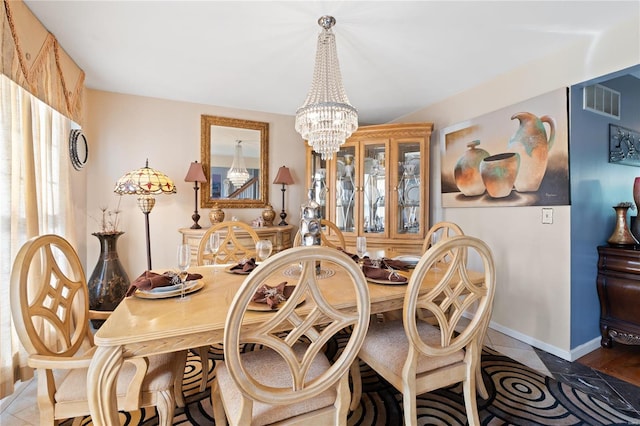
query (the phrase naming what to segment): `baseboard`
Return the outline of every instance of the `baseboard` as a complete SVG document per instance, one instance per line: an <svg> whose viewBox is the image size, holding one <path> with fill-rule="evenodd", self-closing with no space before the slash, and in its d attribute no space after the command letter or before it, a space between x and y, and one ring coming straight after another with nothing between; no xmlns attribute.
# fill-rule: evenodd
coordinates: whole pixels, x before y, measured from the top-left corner
<svg viewBox="0 0 640 426"><path fill-rule="evenodd" d="M488 327L506 335L528 344L536 348L568 361L572 362L596 349L600 346L600 338L598 337L575 348L569 351L557 347L501 325L492 321L491 321Z"/></svg>

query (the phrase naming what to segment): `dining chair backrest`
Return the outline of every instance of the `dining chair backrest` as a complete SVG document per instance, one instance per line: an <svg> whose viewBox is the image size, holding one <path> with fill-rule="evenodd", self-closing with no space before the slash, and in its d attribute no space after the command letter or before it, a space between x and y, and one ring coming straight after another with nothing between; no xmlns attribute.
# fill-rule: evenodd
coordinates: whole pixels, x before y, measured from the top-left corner
<svg viewBox="0 0 640 426"><path fill-rule="evenodd" d="M330 406L342 404L345 423L348 406L348 374L350 366L355 359L368 329L370 309L369 292L365 277L356 262L337 250L328 247L314 246L310 247L295 247L276 254L263 263L247 277L232 301L225 324L224 345L225 360L229 373L246 400L270 404L285 405L310 399L332 387L342 386L342 390L337 391L336 402ZM302 265L293 292L283 306L269 316L257 327L247 328L242 326L246 311L258 289L265 283L275 285L282 281L282 270L293 264ZM245 367L240 349L240 343L254 343L274 351L285 360L286 369L273 374L290 378L289 386L283 387L258 382ZM353 291L357 309L338 309L328 301L320 279L316 274L316 263L319 259L324 268L331 269L337 274L344 273L344 281L340 291ZM314 377L312 365L327 343L337 334L350 329L344 349L327 370ZM295 309L302 300L313 307L310 313L301 316ZM300 353L298 344L301 339L309 343L304 352ZM280 332L292 328L288 333Z"/></svg>
<svg viewBox="0 0 640 426"><path fill-rule="evenodd" d="M427 251L418 263L409 281L403 308L403 319L405 330L413 352L431 356L445 356L474 344L483 344L476 339L484 334L484 327L488 326L486 319L491 315L492 305L495 289L495 268L491 251L485 242L474 237L466 236L455 236L442 241ZM422 340L418 332L416 312L418 308L429 311L435 317L440 333L440 341L438 345L433 345ZM420 294L422 283L428 273L432 273L433 267L442 267L441 258L452 254L451 260L445 266L438 284L425 294ZM483 275L481 279L473 278L469 271L467 263L470 253L475 253L474 259L478 259L482 266ZM463 315L475 306L471 321L466 322Z"/></svg>
<svg viewBox="0 0 640 426"><path fill-rule="evenodd" d="M460 227L460 226L452 222L441 221L433 225L428 231L424 242L422 248L422 253L425 253L434 243L434 238L438 238L436 242L458 235L464 235L464 233Z"/></svg>
<svg viewBox="0 0 640 426"><path fill-rule="evenodd" d="M321 245L333 248L339 248L346 249L344 236L340 229L334 223L330 221L325 219L321 219ZM301 245L301 235L298 230L294 238L293 246L296 247ZM329 235L338 240L334 242L329 239Z"/></svg>
<svg viewBox="0 0 640 426"><path fill-rule="evenodd" d="M16 257L12 273L10 297L13 320L19 337L29 355L60 356L71 357L93 346L93 337L89 325L89 297L83 268L75 251L68 241L56 235L46 235L32 239L24 244Z"/></svg>
<svg viewBox="0 0 640 426"><path fill-rule="evenodd" d="M211 226L203 235L198 246L197 259L197 265L204 265L208 262L213 263L213 255L207 251L207 246L209 241L209 237L215 232L220 232L220 244L216 255L216 263L223 264L241 261L256 256L255 245L259 240L259 236L253 228L247 224L239 221L226 221ZM246 232L246 236L240 235Z"/></svg>

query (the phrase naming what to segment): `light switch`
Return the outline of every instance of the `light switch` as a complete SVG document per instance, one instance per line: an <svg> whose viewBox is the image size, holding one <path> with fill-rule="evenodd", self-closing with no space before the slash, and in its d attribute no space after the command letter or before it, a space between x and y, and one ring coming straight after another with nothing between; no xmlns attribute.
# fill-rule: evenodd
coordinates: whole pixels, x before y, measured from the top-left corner
<svg viewBox="0 0 640 426"><path fill-rule="evenodd" d="M551 208L542 208L542 224L552 224L553 222L553 209Z"/></svg>

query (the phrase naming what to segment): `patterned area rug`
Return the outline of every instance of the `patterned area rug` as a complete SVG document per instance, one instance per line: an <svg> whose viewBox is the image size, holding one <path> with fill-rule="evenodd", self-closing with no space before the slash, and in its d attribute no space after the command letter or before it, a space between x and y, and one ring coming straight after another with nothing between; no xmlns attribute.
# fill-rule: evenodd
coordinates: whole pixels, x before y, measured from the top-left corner
<svg viewBox="0 0 640 426"><path fill-rule="evenodd" d="M478 399L478 406L481 422L485 425L579 425L640 424L640 420L631 413L627 413L614 409L594 395L590 395L539 373L489 348L484 348L482 358L483 378L491 396L486 400ZM348 425L402 425L402 395L362 362L363 397L359 408L349 414ZM419 425L463 425L467 423L462 392L462 384L453 386L419 396L417 404ZM214 425L209 390L199 394L197 387L203 369L198 357L190 354L185 371L184 390L187 406L183 409L177 407L174 419L174 425ZM157 425L156 409L144 409L130 413L120 412L121 423L128 425ZM222 346L211 346L209 353L208 375L211 382L215 360L222 359ZM91 425L91 419L87 417L67 420L64 425ZM341 348L339 338L326 348L329 357L335 356ZM244 350L249 351L254 349L253 345L246 345Z"/></svg>

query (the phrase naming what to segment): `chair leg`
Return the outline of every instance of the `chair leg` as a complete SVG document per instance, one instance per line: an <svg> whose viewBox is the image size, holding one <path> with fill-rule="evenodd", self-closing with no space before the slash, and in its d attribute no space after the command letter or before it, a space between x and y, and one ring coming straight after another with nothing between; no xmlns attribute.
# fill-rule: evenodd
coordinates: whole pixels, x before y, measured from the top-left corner
<svg viewBox="0 0 640 426"><path fill-rule="evenodd" d="M197 348L198 355L199 354L202 366L202 375L200 384L199 388L199 392L204 392L206 389L208 381L208 375L209 361L208 356L209 350L209 346L205 346Z"/></svg>
<svg viewBox="0 0 640 426"><path fill-rule="evenodd" d="M468 377L468 379L463 381L463 391L467 418L470 426L480 425L478 410L477 408L475 376L473 372L472 372Z"/></svg>
<svg viewBox="0 0 640 426"><path fill-rule="evenodd" d="M477 394L485 400L489 398L489 396L487 388L482 376L481 363L479 362L477 367L476 370L476 380Z"/></svg>
<svg viewBox="0 0 640 426"><path fill-rule="evenodd" d="M211 402L213 410L215 425L218 426L227 426L227 420L223 405L217 380L218 379L214 378L211 388Z"/></svg>
<svg viewBox="0 0 640 426"><path fill-rule="evenodd" d="M186 404L184 398L183 390L184 370L185 370L188 351L184 350L179 352L176 357L176 367L174 383L174 390L175 402L178 407L185 407Z"/></svg>
<svg viewBox="0 0 640 426"><path fill-rule="evenodd" d="M157 392L156 399L156 409L157 407L159 426L170 426L173 424L173 420L175 407L175 400L173 394L170 390L163 390Z"/></svg>
<svg viewBox="0 0 640 426"><path fill-rule="evenodd" d="M350 373L352 381L353 390L349 410L354 411L359 405L361 400L362 392L362 386L360 368L359 358L356 358L353 362L350 368Z"/></svg>

